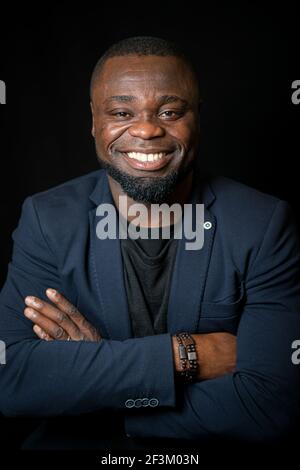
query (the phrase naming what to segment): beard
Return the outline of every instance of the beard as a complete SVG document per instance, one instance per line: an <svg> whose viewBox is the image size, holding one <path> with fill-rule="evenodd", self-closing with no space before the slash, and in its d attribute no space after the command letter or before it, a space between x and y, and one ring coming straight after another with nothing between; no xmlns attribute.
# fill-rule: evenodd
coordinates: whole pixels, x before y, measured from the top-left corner
<svg viewBox="0 0 300 470"><path fill-rule="evenodd" d="M187 175L194 167L194 160L180 170L172 170L168 175L161 177L135 177L119 169L112 164L102 160L98 154L98 159L101 165L114 180L119 183L124 192L135 201L138 202L154 204L160 204L166 201L169 195L173 192L175 188Z"/></svg>

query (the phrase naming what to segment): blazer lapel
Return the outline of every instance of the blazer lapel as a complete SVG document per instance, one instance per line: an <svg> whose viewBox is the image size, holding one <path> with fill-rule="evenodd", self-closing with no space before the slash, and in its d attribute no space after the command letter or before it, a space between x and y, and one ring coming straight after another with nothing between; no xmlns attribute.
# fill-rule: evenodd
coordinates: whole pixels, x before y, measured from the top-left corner
<svg viewBox="0 0 300 470"><path fill-rule="evenodd" d="M106 337L118 340L124 340L132 337L131 325L128 311L127 298L124 285L123 272L123 268L118 231L116 239L110 239L100 240L96 234L96 226L100 219L96 214L97 206L89 212L90 220L90 229L92 249L92 253L95 263L95 288L97 292L101 308L103 321L106 331ZM103 172L93 192L90 197L97 205L104 203L114 204L105 171Z"/></svg>
<svg viewBox="0 0 300 470"><path fill-rule="evenodd" d="M193 209L193 231L196 227L195 208L195 203L204 203L204 222L206 229L204 229L204 246L199 250L186 250L185 243L189 241L184 236L179 240L170 291L168 310L168 331L172 334L182 331L186 331L191 333L197 332L200 313L200 306L203 296L205 284L212 246L215 232L216 222L214 215L209 212L208 207L213 201L215 197L208 183L202 185L196 186L192 197Z"/></svg>
<svg viewBox="0 0 300 470"><path fill-rule="evenodd" d="M180 331L197 332L200 313L200 306L203 296L216 224L215 216L207 210L215 197L208 183L195 187L191 200L194 209L195 203L204 202L204 222L210 222L211 226L204 230L204 244L201 250L187 250L184 244L189 241L184 236L179 240L170 291L168 309L168 331L172 334ZM123 275L123 267L117 223L117 239L98 240L96 233L96 226L100 219L96 214L97 207L90 211L90 229L92 249L92 255L95 261L95 287L97 291L107 338L112 338L118 340L124 340L132 337L132 332ZM106 173L102 172L90 198L97 206L101 203L107 203L114 204L110 190ZM193 216L193 229L195 229L196 220Z"/></svg>

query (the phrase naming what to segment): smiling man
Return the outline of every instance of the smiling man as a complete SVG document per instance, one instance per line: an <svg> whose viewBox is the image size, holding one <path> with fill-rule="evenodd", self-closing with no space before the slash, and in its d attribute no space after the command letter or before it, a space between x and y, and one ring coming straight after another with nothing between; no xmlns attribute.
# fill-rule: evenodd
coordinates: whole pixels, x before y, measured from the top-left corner
<svg viewBox="0 0 300 470"><path fill-rule="evenodd" d="M135 201L142 201L146 203L157 203L166 202L168 196L177 188L176 194L172 194L172 199L177 202L186 198L191 186L191 172L197 151L199 131L199 106L200 100L197 79L190 65L180 57L167 55L167 49L163 55L129 55L113 56L114 47L111 52L99 61L93 73L91 84L91 106L93 114L93 134L99 159L111 178L111 183L114 199L122 190ZM183 186L187 188L181 196Z"/></svg>
<svg viewBox="0 0 300 470"><path fill-rule="evenodd" d="M173 44L158 38L138 37L124 40L111 47L97 63L91 81L92 132L102 169L25 199L19 224L13 235L14 249L7 279L0 296L0 337L7 345L6 364L0 368L0 410L4 415L44 417L80 416L81 423L94 422L93 428L71 424L68 429L49 425L43 441L37 439L27 445L35 448L108 447L122 443L123 447L143 446L143 438L157 438L156 444L166 438L194 443L212 437L261 441L279 438L290 431L299 411L300 374L291 360L291 346L300 331L300 257L299 240L293 216L286 202L223 177L208 178L197 169L200 97L197 76L190 62ZM113 206L125 225L134 221L134 215L121 211L120 196L126 196L129 208L138 201L149 209L154 204L204 206L204 223L194 225L197 231L204 230L204 244L200 250L187 251L184 234L181 240L174 237L179 220L175 217L169 222L170 238L162 236L163 222L150 214L139 230L147 235L154 226L158 234L157 238L98 239L96 232L98 207L107 204ZM182 216L195 224L194 211Z"/></svg>

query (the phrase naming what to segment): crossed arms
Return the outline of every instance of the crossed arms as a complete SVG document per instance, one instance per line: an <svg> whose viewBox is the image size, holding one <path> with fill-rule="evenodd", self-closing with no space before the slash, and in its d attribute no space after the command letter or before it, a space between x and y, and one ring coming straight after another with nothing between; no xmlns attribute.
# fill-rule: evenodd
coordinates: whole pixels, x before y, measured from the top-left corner
<svg viewBox="0 0 300 470"><path fill-rule="evenodd" d="M290 360L292 341L300 334L299 301L300 276L299 271L299 245L287 206L280 202L274 211L258 254L247 280L247 303L244 309L237 334L237 358L235 368L232 372L235 349L234 341L228 344L215 335L213 346L209 335L193 335L199 342L200 361L203 365L200 369L199 381L185 386L179 398L176 386L176 351L170 334L117 341L103 338L74 308L72 323L66 327L66 317L70 317L59 303L64 302L62 298L49 302L41 296L49 286L60 292L60 280L54 260L42 233L32 199L27 198L18 228L14 234L14 252L7 279L0 297L0 335L7 345L7 364L0 369L0 412L7 415L51 416L65 414L79 414L106 409L124 413L126 432L135 437L169 437L187 439L197 439L211 435L218 435L255 440L262 440L277 437L288 430L299 408L300 373ZM35 309L49 323L50 319L55 324L63 322L73 340L66 342L64 336L52 341L44 340L53 338L50 330L46 331L48 338L38 338L44 332L32 327L32 322L47 330L39 318L28 319L24 315L24 300L30 294L43 302L43 307ZM142 409L134 413L124 407L128 398L156 397L160 405L155 409ZM50 318L49 305L58 307L60 318ZM211 370L212 365L217 364L219 370ZM47 306L48 314L42 312ZM224 360L225 350L228 357Z"/></svg>
<svg viewBox="0 0 300 470"><path fill-rule="evenodd" d="M24 311L25 316L31 320L34 324L33 329L38 337L43 340L49 341L54 340L62 340L87 341L98 342L102 339L100 334L94 326L90 324L74 305L72 305L62 294L51 288L46 290L46 294L52 303L46 302L36 297L29 296L24 299L27 306ZM222 333L198 334L191 335L195 339L197 353L201 366L198 370L198 380L212 379L233 371L236 363L236 339L234 335L224 332ZM176 341L174 336L172 336L172 346L175 372L180 372L181 368Z"/></svg>

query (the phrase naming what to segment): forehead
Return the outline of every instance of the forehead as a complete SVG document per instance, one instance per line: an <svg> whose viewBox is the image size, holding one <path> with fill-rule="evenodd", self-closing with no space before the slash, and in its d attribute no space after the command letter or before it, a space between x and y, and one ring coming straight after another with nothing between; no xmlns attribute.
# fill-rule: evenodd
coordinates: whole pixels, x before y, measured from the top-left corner
<svg viewBox="0 0 300 470"><path fill-rule="evenodd" d="M196 82L192 72L188 66L182 59L171 56L122 56L108 59L104 64L95 84L95 96L104 100L110 96L121 95L132 95L136 96L146 94L155 95L180 94L184 99L193 100L196 90Z"/></svg>

